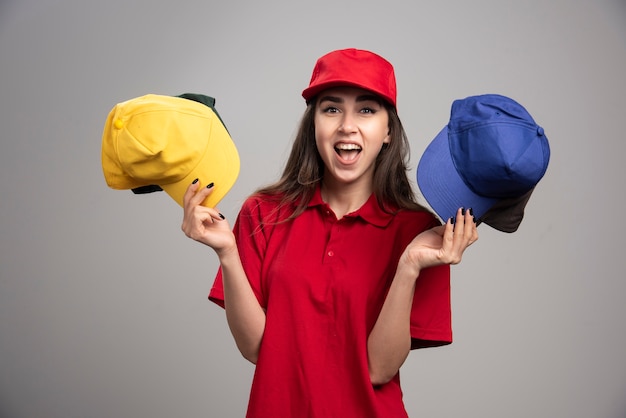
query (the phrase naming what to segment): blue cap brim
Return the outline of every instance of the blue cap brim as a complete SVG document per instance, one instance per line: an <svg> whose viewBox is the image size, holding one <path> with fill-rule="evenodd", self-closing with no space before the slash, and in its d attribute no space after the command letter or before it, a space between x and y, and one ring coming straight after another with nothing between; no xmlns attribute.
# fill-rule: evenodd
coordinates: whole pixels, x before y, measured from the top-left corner
<svg viewBox="0 0 626 418"><path fill-rule="evenodd" d="M458 174L451 156L448 137L448 126L446 125L430 143L420 159L417 170L417 183L422 194L431 207L444 222L455 216L459 207L471 208L475 218L481 218L499 199L477 195L469 188Z"/></svg>

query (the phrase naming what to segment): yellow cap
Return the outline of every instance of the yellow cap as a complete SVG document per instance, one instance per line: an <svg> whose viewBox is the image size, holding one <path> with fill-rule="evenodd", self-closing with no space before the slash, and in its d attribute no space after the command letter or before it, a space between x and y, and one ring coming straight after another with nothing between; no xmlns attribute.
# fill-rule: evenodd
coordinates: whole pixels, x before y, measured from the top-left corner
<svg viewBox="0 0 626 418"><path fill-rule="evenodd" d="M233 186L239 174L240 162L236 147L224 125L213 108L199 102L185 98L150 94L119 103L110 111L104 128L102 140L102 165L105 179L109 187L116 189L132 189L157 184L179 204L183 207L183 196L188 186L198 177L202 186L214 182L214 190L202 204L214 208Z"/></svg>

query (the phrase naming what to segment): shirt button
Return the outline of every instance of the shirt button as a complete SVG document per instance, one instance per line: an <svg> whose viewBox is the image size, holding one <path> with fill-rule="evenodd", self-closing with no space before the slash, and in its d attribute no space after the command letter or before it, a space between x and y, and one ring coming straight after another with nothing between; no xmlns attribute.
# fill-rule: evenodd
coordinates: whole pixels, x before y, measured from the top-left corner
<svg viewBox="0 0 626 418"><path fill-rule="evenodd" d="M334 251L330 250L332 251L328 251L327 254L329 257L333 257L334 255Z"/></svg>

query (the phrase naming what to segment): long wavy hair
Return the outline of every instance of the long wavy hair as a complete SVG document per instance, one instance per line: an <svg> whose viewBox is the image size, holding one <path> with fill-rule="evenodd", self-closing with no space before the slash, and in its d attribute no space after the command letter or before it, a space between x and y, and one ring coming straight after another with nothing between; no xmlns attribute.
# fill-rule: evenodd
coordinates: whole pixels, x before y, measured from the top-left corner
<svg viewBox="0 0 626 418"><path fill-rule="evenodd" d="M309 102L303 115L289 156L280 179L275 183L258 189L255 193L271 199L277 199L279 203L277 210L290 206L294 208L283 221L295 218L305 210L313 196L316 188L323 178L325 165L316 147L314 118L317 105L317 98ZM387 102L383 102L389 116L389 131L391 140L388 144L384 144L375 161L373 180L373 192L381 208L388 213L393 213L401 209L430 211L418 203L407 174L410 151L408 138L395 108Z"/></svg>

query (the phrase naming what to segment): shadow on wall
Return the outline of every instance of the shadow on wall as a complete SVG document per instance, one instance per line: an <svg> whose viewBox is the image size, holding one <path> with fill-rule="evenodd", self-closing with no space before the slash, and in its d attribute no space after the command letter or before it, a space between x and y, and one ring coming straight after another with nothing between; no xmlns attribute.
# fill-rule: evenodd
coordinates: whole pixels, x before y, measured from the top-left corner
<svg viewBox="0 0 626 418"><path fill-rule="evenodd" d="M9 14L11 10L17 2L17 0L4 0L0 2L0 23L4 20L3 18L9 15Z"/></svg>
<svg viewBox="0 0 626 418"><path fill-rule="evenodd" d="M620 29L622 34L621 39L625 48L626 48L626 0L612 0L611 3L612 9L614 13L614 18L618 24L612 26Z"/></svg>

